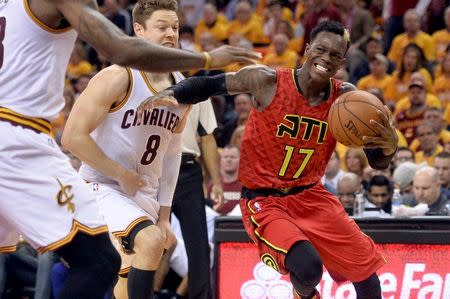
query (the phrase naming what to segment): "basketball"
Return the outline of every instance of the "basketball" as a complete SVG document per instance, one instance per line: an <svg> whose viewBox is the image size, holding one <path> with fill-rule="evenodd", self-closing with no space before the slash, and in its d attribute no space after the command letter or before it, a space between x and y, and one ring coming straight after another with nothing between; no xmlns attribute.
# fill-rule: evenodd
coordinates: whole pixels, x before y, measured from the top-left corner
<svg viewBox="0 0 450 299"><path fill-rule="evenodd" d="M369 124L371 119L383 124L381 117L377 114L377 109L384 112L383 103L374 95L365 91L356 90L345 93L336 99L329 110L328 121L331 132L337 141L349 147L360 147L364 144L362 137L365 136L378 136L377 131L373 129L373 125Z"/></svg>

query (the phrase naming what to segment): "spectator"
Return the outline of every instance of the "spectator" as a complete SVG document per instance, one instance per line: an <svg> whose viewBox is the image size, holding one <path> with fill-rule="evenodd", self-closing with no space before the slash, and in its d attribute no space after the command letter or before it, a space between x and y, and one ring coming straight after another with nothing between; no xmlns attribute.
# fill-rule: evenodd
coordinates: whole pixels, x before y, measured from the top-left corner
<svg viewBox="0 0 450 299"><path fill-rule="evenodd" d="M387 177L380 175L374 175L370 180L368 185L367 200L364 211L363 216L370 217L368 216L383 217L390 214L392 206L391 202L393 191L393 187L391 183Z"/></svg>
<svg viewBox="0 0 450 299"><path fill-rule="evenodd" d="M238 3L236 7L236 18L230 23L229 32L229 36L233 33L240 33L244 37L254 44L266 43L267 40L263 33L261 20L256 16L252 12L252 8L248 2L243 1Z"/></svg>
<svg viewBox="0 0 450 299"><path fill-rule="evenodd" d="M339 179L337 183L337 196L341 202L348 214L351 215L353 214L353 208L356 196L356 194L362 191L361 179L355 174L350 172L342 175Z"/></svg>
<svg viewBox="0 0 450 299"><path fill-rule="evenodd" d="M180 24L185 25L192 26L190 27L195 28L195 26L201 18L203 13L203 8L205 5L206 1L204 0L181 0L179 1L180 13L184 15L184 19L180 18Z"/></svg>
<svg viewBox="0 0 450 299"><path fill-rule="evenodd" d="M427 162L428 165L432 166L435 158L439 153L443 151L442 145L439 145L439 129L434 127L432 123L428 121L425 121L417 127L416 131L416 135L420 142L421 146L420 151L416 152L415 157L415 162L418 163Z"/></svg>
<svg viewBox="0 0 450 299"><path fill-rule="evenodd" d="M383 54L383 49L382 40L374 36L370 36L365 45L365 59L358 64L351 75L350 82L356 84L358 80L365 76L369 75L370 73L369 63L374 59L376 54ZM395 64L388 60L388 64L387 73L392 74L395 69Z"/></svg>
<svg viewBox="0 0 450 299"><path fill-rule="evenodd" d="M230 144L235 146L239 149L240 149L245 129L245 125L239 125L233 132L233 133L230 140Z"/></svg>
<svg viewBox="0 0 450 299"><path fill-rule="evenodd" d="M403 22L403 17L405 13L408 9L414 8L420 4L424 2L429 2L429 0L405 0L401 1L395 0L384 0L383 11L383 18L386 20L385 25L384 39L385 51L386 53L391 48L391 44L393 39L404 31Z"/></svg>
<svg viewBox="0 0 450 299"><path fill-rule="evenodd" d="M288 45L288 49L294 51L298 54L299 54L301 49L303 46L303 35L300 37L296 37L294 31L294 30L290 22L286 20L282 20L277 23L275 33L279 33L284 34L288 37L289 41ZM273 52L272 46L270 46L268 50Z"/></svg>
<svg viewBox="0 0 450 299"><path fill-rule="evenodd" d="M228 35L229 24L227 18L222 14L217 12L217 7L211 3L207 3L203 9L203 17L198 23L195 29L195 42L198 43L199 41L199 35L203 32L207 31L211 33L214 38L218 41L223 42L227 39Z"/></svg>
<svg viewBox="0 0 450 299"><path fill-rule="evenodd" d="M329 161L325 170L325 174L323 178L322 177L322 181L327 190L334 194L338 193L337 192L337 183L339 179L344 173L344 172L341 168L341 164L340 159L338 153L334 151Z"/></svg>
<svg viewBox="0 0 450 299"><path fill-rule="evenodd" d="M450 153L445 151L440 153L435 157L434 161L434 165L433 165L438 173L440 181L442 192L446 195L449 200L450 198Z"/></svg>
<svg viewBox="0 0 450 299"><path fill-rule="evenodd" d="M449 45L449 50L443 58L439 66L439 71L440 72L436 71L434 86L434 91L442 103L445 110L450 102L450 43Z"/></svg>
<svg viewBox="0 0 450 299"><path fill-rule="evenodd" d="M367 41L371 35L374 29L374 21L370 12L358 5L357 0L337 0L335 2L340 11L341 18L346 28L348 28L350 32L350 36L351 44L346 56L346 63L348 66L350 74L352 74L357 66L364 60L364 54L361 49L361 48Z"/></svg>
<svg viewBox="0 0 450 299"><path fill-rule="evenodd" d="M410 148L406 147L400 147L398 148L393 160L394 165L394 169L396 169L401 164L405 162L414 162L414 153Z"/></svg>
<svg viewBox="0 0 450 299"><path fill-rule="evenodd" d="M450 215L450 200L441 192L441 188L439 176L437 172L433 167L427 166L417 171L414 177L414 194L415 200L419 203L423 203L428 205L429 209L425 215L429 215L436 216L440 215L442 216L446 216Z"/></svg>
<svg viewBox="0 0 450 299"><path fill-rule="evenodd" d="M304 42L303 46L299 55L302 56L306 47L310 40L310 34L313 28L318 24L328 20L332 20L343 23L339 12L335 6L330 1L326 0L314 0L312 10L306 16L303 24L305 29L304 34Z"/></svg>
<svg viewBox="0 0 450 299"><path fill-rule="evenodd" d="M67 76L71 79L76 79L80 78L80 76L84 75L88 75L92 74L95 70L94 66L89 63L86 58L86 52L84 47L81 42L77 42L75 45L70 58L67 70Z"/></svg>
<svg viewBox="0 0 450 299"><path fill-rule="evenodd" d="M446 28L437 31L433 33L432 38L434 42L436 50L437 61L440 62L442 61L446 53L447 48L450 43L450 6L448 6L445 10L444 15L444 19L446 27Z"/></svg>
<svg viewBox="0 0 450 299"><path fill-rule="evenodd" d="M274 52L269 53L263 58L263 63L273 68L295 68L297 64L298 59L298 55L293 51L288 49L289 38L285 34L279 33L274 36L273 39Z"/></svg>
<svg viewBox="0 0 450 299"><path fill-rule="evenodd" d="M429 107L424 114L424 121L427 121L431 123L435 129L439 131L439 144L442 146L449 142L450 142L450 132L446 128L446 124L443 118L443 114L442 110L434 107ZM416 137L412 142L410 146L411 150L415 151L420 150L421 144L420 140Z"/></svg>
<svg viewBox="0 0 450 299"><path fill-rule="evenodd" d="M230 113L226 113L229 115L224 115L224 121L222 125L216 132L216 139L218 139L218 145L222 147L230 143L231 137L235 129L240 125L244 125L246 122L250 112L252 108L252 98L250 94L239 94L234 97L234 107Z"/></svg>
<svg viewBox="0 0 450 299"><path fill-rule="evenodd" d="M413 189L413 179L415 174L417 170L425 166L423 163L419 165L415 163L407 161L401 164L394 170L393 175L393 180L396 187L399 188L401 194L404 196L412 195Z"/></svg>
<svg viewBox="0 0 450 299"><path fill-rule="evenodd" d="M449 142L445 144L444 147L444 151L450 153L450 142Z"/></svg>
<svg viewBox="0 0 450 299"><path fill-rule="evenodd" d="M386 87L385 93L384 95L386 100L392 102L397 102L405 96L407 95L409 82L411 77L414 72L420 72L425 80L426 84L427 90L431 90L432 82L431 75L425 67L425 58L422 49L415 44L408 44L404 49L403 55L399 69L392 74L392 78Z"/></svg>
<svg viewBox="0 0 450 299"><path fill-rule="evenodd" d="M102 7L103 14L113 23L125 33L128 35L132 35L132 23L130 14L124 9L119 6L117 0L104 0L104 3Z"/></svg>
<svg viewBox="0 0 450 299"><path fill-rule="evenodd" d="M200 51L200 49L196 49L194 34L194 30L190 26L184 25L186 26L181 27L179 31L179 40L180 48L186 50L193 52L197 50Z"/></svg>
<svg viewBox="0 0 450 299"><path fill-rule="evenodd" d="M346 151L345 156L345 167L348 172L355 173L360 179L360 181L362 181L363 173L364 168L368 165L368 162L366 157L362 149L356 148L350 148Z"/></svg>
<svg viewBox="0 0 450 299"><path fill-rule="evenodd" d="M411 143L415 136L414 136L417 126L421 124L423 120L423 114L427 108L426 101L426 92L425 87L421 81L412 81L409 87L409 98L410 106L407 110L399 112L395 117L397 125L397 129L401 131L404 136L409 144Z"/></svg>
<svg viewBox="0 0 450 299"><path fill-rule="evenodd" d="M418 72L411 73L411 75L408 87L409 86L416 82L421 85L425 86L426 92L425 101L427 108L432 107L436 108L441 109L442 107L441 101L435 95L430 92L430 86L426 82L425 78L423 77L422 73ZM398 101L395 105L394 116L400 112L408 109L412 105L408 95Z"/></svg>
<svg viewBox="0 0 450 299"><path fill-rule="evenodd" d="M239 204L239 202L241 195L242 184L238 180L238 170L240 155L239 149L235 146L231 145L226 145L223 149L220 154L220 166L221 182L223 193L223 206L216 211L222 215L226 215L233 210L235 206ZM214 194L212 191L212 184L209 188L210 199L214 199Z"/></svg>
<svg viewBox="0 0 450 299"><path fill-rule="evenodd" d="M405 33L402 33L395 37L392 44L388 54L389 59L393 61L398 66L400 66L402 62L402 54L405 48L408 44L413 43L417 44L423 51L425 56L428 61L432 62L436 60L436 56L434 42L430 35L420 30L421 26L421 18L419 14L414 9L410 9L405 12L403 19L403 25L405 29Z"/></svg>
<svg viewBox="0 0 450 299"><path fill-rule="evenodd" d="M268 4L266 10L266 20L264 24L264 33L266 37L273 41L273 39L276 33L276 28L279 22L283 20L283 7L281 1L277 0L271 0Z"/></svg>
<svg viewBox="0 0 450 299"><path fill-rule="evenodd" d="M369 64L370 74L360 79L357 84L358 89L367 91L372 88L377 88L382 91L384 97L384 92L388 83L391 78L391 76L387 74L387 70L389 63L387 59L384 55L380 54L376 54L371 60Z"/></svg>

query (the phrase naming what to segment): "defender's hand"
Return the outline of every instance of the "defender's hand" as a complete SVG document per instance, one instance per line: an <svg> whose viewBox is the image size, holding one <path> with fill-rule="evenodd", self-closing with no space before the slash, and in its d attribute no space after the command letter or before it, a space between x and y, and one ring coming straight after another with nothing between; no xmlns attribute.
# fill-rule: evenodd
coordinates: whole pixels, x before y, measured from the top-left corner
<svg viewBox="0 0 450 299"><path fill-rule="evenodd" d="M208 52L211 57L211 62L210 69L219 69L224 67L232 63L238 62L244 65L254 64L263 57L259 52L250 51L240 48L233 47L225 45Z"/></svg>
<svg viewBox="0 0 450 299"><path fill-rule="evenodd" d="M145 182L136 171L123 169L116 179L124 193L125 193L130 196L135 196L136 192L146 184Z"/></svg>
<svg viewBox="0 0 450 299"><path fill-rule="evenodd" d="M370 120L373 129L378 132L378 136L376 137L363 136L364 144L364 148L382 148L384 156L389 156L395 152L397 148L398 138L394 125L393 117L391 112L387 106L384 106L384 111L377 110L382 122L382 124L374 120Z"/></svg>
<svg viewBox="0 0 450 299"><path fill-rule="evenodd" d="M154 108L159 106L176 107L180 105L177 101L173 96L174 95L172 90L165 90L161 92L144 100L138 107L137 112L138 123L140 123L142 118L143 113L147 110L151 111Z"/></svg>

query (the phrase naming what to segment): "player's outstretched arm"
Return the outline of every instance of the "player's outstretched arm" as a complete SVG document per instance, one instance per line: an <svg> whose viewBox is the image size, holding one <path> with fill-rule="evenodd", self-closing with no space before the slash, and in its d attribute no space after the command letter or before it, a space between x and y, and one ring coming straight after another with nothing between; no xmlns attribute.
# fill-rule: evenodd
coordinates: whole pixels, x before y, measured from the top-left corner
<svg viewBox="0 0 450 299"><path fill-rule="evenodd" d="M107 156L101 148L95 142L90 135L101 123L107 116L113 104L122 100L127 96L127 91L129 84L129 79L127 70L119 66L113 65L101 71L91 80L86 88L76 101L67 121L62 138L62 144L66 149L70 151L82 161L102 173L106 176L117 181L125 192L132 197L138 189L145 184L135 171L128 170L124 168L118 163Z"/></svg>
<svg viewBox="0 0 450 299"><path fill-rule="evenodd" d="M138 115L141 115L144 110L152 109L157 106L166 105L176 106L177 103L184 104L195 104L206 100L210 97L216 95L230 94L249 93L254 96L256 108L262 110L269 104L275 94L276 86L276 71L263 65L255 65L245 67L235 73L228 73L215 76L211 76L194 77L188 78L170 87L162 92L143 101L138 109Z"/></svg>
<svg viewBox="0 0 450 299"><path fill-rule="evenodd" d="M57 6L59 10L69 22L78 32L81 38L90 44L110 61L116 64L130 66L134 68L155 72L165 72L178 70L180 71L193 69L212 68L220 68L234 62L239 62L245 64L251 64L261 56L258 53L228 46L224 46L209 52L209 57L201 53L194 53L177 49L173 49L154 44L139 38L127 36L118 28L98 11L95 0L53 0Z"/></svg>

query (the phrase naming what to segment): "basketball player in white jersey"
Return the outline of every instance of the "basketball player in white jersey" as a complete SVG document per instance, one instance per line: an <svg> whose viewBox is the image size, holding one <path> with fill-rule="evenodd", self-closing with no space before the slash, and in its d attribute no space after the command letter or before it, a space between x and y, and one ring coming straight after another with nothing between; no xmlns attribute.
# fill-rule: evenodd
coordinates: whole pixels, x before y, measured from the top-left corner
<svg viewBox="0 0 450 299"><path fill-rule="evenodd" d="M69 276L59 298L101 298L117 276L120 260L109 239L106 226L98 210L93 194L71 166L51 136L52 129L50 123L64 105L63 94L64 76L77 34L110 61L122 65L129 65L151 71L170 71L205 67L217 68L234 61L249 63L257 55L239 49L224 47L208 53L198 54L159 46L138 38L126 36L99 12L95 0L9 0L0 2L0 248L0 252L14 251L19 233L41 252L56 250L70 265Z"/></svg>
<svg viewBox="0 0 450 299"><path fill-rule="evenodd" d="M182 139L181 133L184 128L189 106L182 105L174 109L163 107L156 108L143 117L141 122L137 122L136 109L142 100L184 79L180 73L149 73L130 68L113 65L99 72L90 82L87 88L78 98L68 119L62 138L63 146L83 161L80 171L81 176L90 183L96 195L99 206L111 233L117 238L119 243L127 253L134 253L130 269L129 258L123 257L119 281L115 290L115 296L119 299L125 298L134 299L153 298L153 286L154 274L159 264L163 251L171 246L174 238L169 220L172 200L180 167ZM177 0L142 0L135 5L133 12L134 29L136 36L164 46L173 48L178 46L178 33ZM128 273L128 282L124 279Z"/></svg>

